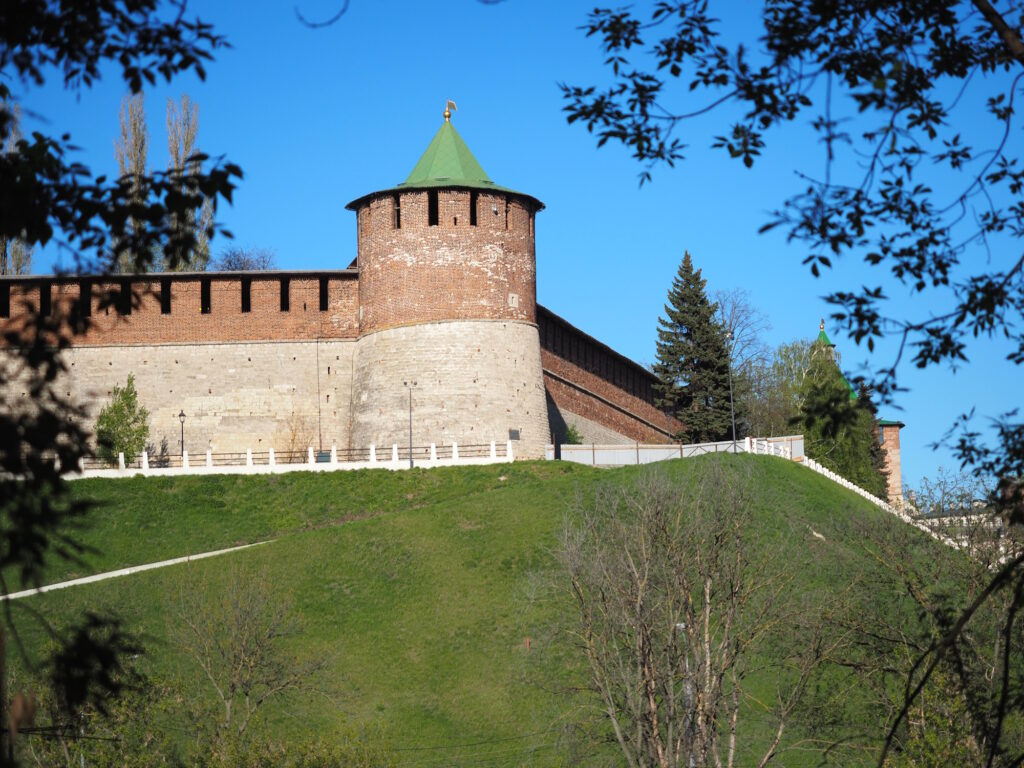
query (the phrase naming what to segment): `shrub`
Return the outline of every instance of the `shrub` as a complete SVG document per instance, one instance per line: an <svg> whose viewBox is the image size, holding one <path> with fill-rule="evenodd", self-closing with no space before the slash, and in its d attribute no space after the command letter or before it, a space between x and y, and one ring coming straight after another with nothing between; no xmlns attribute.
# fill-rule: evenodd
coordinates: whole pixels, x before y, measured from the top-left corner
<svg viewBox="0 0 1024 768"><path fill-rule="evenodd" d="M111 464L117 463L118 453L124 453L126 463L131 463L144 450L149 433L147 409L139 405L133 375L129 374L126 385L122 388L115 384L110 402L100 411L96 426L97 445L100 457Z"/></svg>
<svg viewBox="0 0 1024 768"><path fill-rule="evenodd" d="M583 437L577 428L573 424L567 425L563 440L564 444L573 445L578 445L583 443Z"/></svg>

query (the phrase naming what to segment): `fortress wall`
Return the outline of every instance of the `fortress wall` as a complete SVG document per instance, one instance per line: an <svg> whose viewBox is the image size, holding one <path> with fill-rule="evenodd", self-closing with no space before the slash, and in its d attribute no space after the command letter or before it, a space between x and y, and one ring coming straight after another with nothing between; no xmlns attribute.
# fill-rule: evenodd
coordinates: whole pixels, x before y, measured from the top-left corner
<svg viewBox="0 0 1024 768"><path fill-rule="evenodd" d="M622 434L606 426L607 418L601 422L597 422L565 409L558 409L548 392L549 418L552 424L552 435L559 435L558 441L563 443L567 429L571 426L579 436L582 444L609 445L632 445L635 441L627 438ZM653 442L662 442L657 439Z"/></svg>
<svg viewBox="0 0 1024 768"><path fill-rule="evenodd" d="M559 430L560 422L575 427L584 441L613 444L637 442L650 444L672 442L663 429L656 428L657 421L648 423L637 416L634 411L619 407L613 402L592 395L593 391L573 386L586 377L577 375L579 371L565 370L568 366L545 351L541 356L545 370L544 379L546 389L559 414L552 419L552 432L558 434L558 440L564 440L564 428ZM553 367L561 370L563 374L569 373L565 378L553 376L550 372ZM664 425L666 419L662 413L661 420Z"/></svg>
<svg viewBox="0 0 1024 768"><path fill-rule="evenodd" d="M88 297L89 330L73 338L75 345L110 345L283 340L346 339L358 336L358 274L348 271L323 273L202 273L151 275L115 279L37 278L6 280L10 296L9 317L0 317L0 335L13 331L27 338L34 336L29 314L39 310L42 292L49 287L53 319L71 319L77 316L82 296ZM250 312L242 312L242 280L250 283ZM162 283L167 282L170 292L170 313L162 313ZM202 312L202 284L209 281L210 299L209 313ZM289 310L281 310L281 280L288 281ZM320 311L320 279L327 280L327 310ZM130 287L132 300L129 312L122 290L126 282Z"/></svg>
<svg viewBox="0 0 1024 768"><path fill-rule="evenodd" d="M533 224L534 212L527 201L514 196L482 191L476 193L477 225L471 225L470 202L474 196L469 190L441 188L435 191L438 196L438 225L428 224L428 191L384 192L365 199L357 207L359 284L361 329L363 333L414 323L461 319L478 319L535 322L536 282ZM401 207L396 219L396 194Z"/></svg>
<svg viewBox="0 0 1024 768"><path fill-rule="evenodd" d="M348 447L353 352L355 341L320 341L139 345L75 346L63 353L69 372L59 382L89 412L90 432L100 409L109 401L114 384L124 385L130 372L134 374L140 403L150 411L150 441L157 450L165 439L169 454L179 455L181 428L177 413L185 411L185 447L193 456L210 449L216 452L256 451L319 448L321 435L324 447ZM31 407L29 394L14 382L7 382L3 407Z"/></svg>
<svg viewBox="0 0 1024 768"><path fill-rule="evenodd" d="M560 439L564 437L564 425L574 425L587 441L589 434L591 441L659 443L671 441L671 434L680 428L679 421L669 418L654 405L656 376L634 362L618 354L543 307L538 307L538 317L545 385L555 408L561 416L552 416L552 431ZM620 440L611 440L608 433L595 428L594 423L620 436Z"/></svg>
<svg viewBox="0 0 1024 768"><path fill-rule="evenodd" d="M493 321L449 321L388 329L362 336L357 343L352 412L352 433L354 445L372 444L387 449L393 444L408 445L409 393L403 382L415 379L412 407L413 445L481 444L509 439L509 430L520 430L520 440L512 442L516 458L542 458L549 438L547 413L536 327L528 323Z"/></svg>

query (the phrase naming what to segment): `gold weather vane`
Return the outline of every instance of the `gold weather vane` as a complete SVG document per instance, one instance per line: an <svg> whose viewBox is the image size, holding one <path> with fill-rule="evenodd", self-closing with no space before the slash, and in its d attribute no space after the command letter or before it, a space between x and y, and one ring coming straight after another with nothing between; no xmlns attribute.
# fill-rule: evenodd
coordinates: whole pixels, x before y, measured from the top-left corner
<svg viewBox="0 0 1024 768"><path fill-rule="evenodd" d="M825 327L824 319L822 318L820 322L820 330L823 331L824 331Z"/></svg>
<svg viewBox="0 0 1024 768"><path fill-rule="evenodd" d="M457 107L454 101L449 98L446 102L446 107L443 115L446 122L450 121L452 111L457 111Z"/></svg>

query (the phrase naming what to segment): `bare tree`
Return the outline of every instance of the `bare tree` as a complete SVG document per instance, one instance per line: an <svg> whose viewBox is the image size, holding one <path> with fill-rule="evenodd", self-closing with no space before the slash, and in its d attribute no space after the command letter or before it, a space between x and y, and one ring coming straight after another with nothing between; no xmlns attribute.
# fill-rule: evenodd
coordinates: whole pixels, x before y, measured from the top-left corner
<svg viewBox="0 0 1024 768"><path fill-rule="evenodd" d="M562 540L562 556L579 614L575 636L587 660L590 684L628 766L632 768L668 767L753 765L766 766L783 747L783 735L812 675L828 652L814 608L791 609L784 594L793 573L776 567L771 558L753 556L749 543L753 506L751 477L733 475L718 458L701 463L695 489L678 487L661 469L646 472L631 486L602 486L590 502L579 502ZM772 640L778 680L770 733L761 745L740 744L741 707L749 693L745 688L759 648ZM767 670L757 670L763 684Z"/></svg>
<svg viewBox="0 0 1024 768"><path fill-rule="evenodd" d="M729 349L734 372L743 372L753 365L767 362L770 356L770 351L763 339L763 334L771 329L771 324L768 318L763 312L753 305L749 291L739 288L715 291L712 297L718 308L717 318L722 327L731 334Z"/></svg>
<svg viewBox="0 0 1024 768"><path fill-rule="evenodd" d="M252 271L271 270L276 268L276 257L273 250L265 248L253 248L229 247L214 262L213 267L220 271Z"/></svg>
<svg viewBox="0 0 1024 768"><path fill-rule="evenodd" d="M289 604L271 584L266 572L252 573L233 568L223 583L215 586L204 578L183 582L169 633L180 649L196 663L216 697L220 714L212 718L212 733L204 745L215 758L231 751L244 736L252 720L267 702L288 692L309 686L311 676L322 666L322 662L304 660L290 654L283 645L284 638L302 631Z"/></svg>
<svg viewBox="0 0 1024 768"><path fill-rule="evenodd" d="M167 129L169 156L169 172L181 175L194 175L201 170L202 165L197 144L198 122L198 106L186 95L182 95L179 108L170 97L167 102ZM210 259L209 232L213 224L213 207L210 198L204 198L198 209L189 209L174 218L171 225L177 232L195 234L195 247L184 261L175 266L180 269L195 271L205 270Z"/></svg>
<svg viewBox="0 0 1024 768"><path fill-rule="evenodd" d="M956 765L970 768L1019 766L1024 755L1024 724L1008 711L1008 701L1018 701L1024 690L1024 623L1021 619L1021 589L993 590L993 578L1024 555L1024 539L1016 527L1000 526L990 512L991 491L974 474L941 472L932 480L925 478L913 497L922 521L954 548L924 541L913 527L895 522L881 526L874 522L855 520L853 534L876 561L887 563L883 578L864 585L863 608L849 617L855 655L848 663L860 671L864 691L873 691L879 711L886 711L889 730L882 762L886 765L909 766ZM879 593L886 596L884 611L871 608ZM956 633L949 633L968 614Z"/></svg>
<svg viewBox="0 0 1024 768"><path fill-rule="evenodd" d="M28 274L31 270L31 262L34 248L22 238L10 238L0 235L0 275L15 275ZM20 107L16 103L10 111L9 132L2 151L6 154L14 151L22 137L20 129Z"/></svg>
<svg viewBox="0 0 1024 768"><path fill-rule="evenodd" d="M129 202L133 205L141 206L149 193L144 184L147 174L148 138L148 130L145 117L144 95L141 91L130 96L125 96L122 100L120 112L120 136L115 145L115 152L121 183L129 187ZM134 271L137 259L134 253L118 248L120 254L116 267L117 271L124 273ZM129 229L133 235L142 229L144 225L133 218L130 222Z"/></svg>

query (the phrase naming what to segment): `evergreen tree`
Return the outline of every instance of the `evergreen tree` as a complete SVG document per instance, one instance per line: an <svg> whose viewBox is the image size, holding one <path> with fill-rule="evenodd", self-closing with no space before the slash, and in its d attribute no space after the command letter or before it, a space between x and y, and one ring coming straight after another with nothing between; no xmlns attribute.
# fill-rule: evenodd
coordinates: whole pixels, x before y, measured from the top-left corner
<svg viewBox="0 0 1024 768"><path fill-rule="evenodd" d="M876 465L877 424L869 396L857 397L836 362L833 349L817 340L811 347L811 362L800 389L800 406L797 424L804 434L806 455L874 495L885 497L886 478Z"/></svg>
<svg viewBox="0 0 1024 768"><path fill-rule="evenodd" d="M129 183L131 204L142 207L149 193L144 183L147 177L148 131L146 123L143 92L122 98L120 114L120 138L115 144L115 154L122 183ZM121 244L115 246L117 254L116 270L123 273L134 271L134 266L139 260ZM145 227L144 223L131 218L128 231L135 235Z"/></svg>
<svg viewBox="0 0 1024 768"><path fill-rule="evenodd" d="M683 430L676 437L691 442L723 440L731 434L728 355L723 329L716 320L717 307L708 300L700 270L694 270L690 254L686 252L668 295L664 316L659 321L656 363L654 369L660 380L658 405L674 414L683 423Z"/></svg>
<svg viewBox="0 0 1024 768"><path fill-rule="evenodd" d="M887 495L888 477L887 460L886 453L881 444L879 436L879 423L877 406L872 399L870 390L862 384L858 391L858 401L863 409L867 410L867 420L870 430L870 445L869 452L871 471L881 479L880 487L882 492L876 494L883 498Z"/></svg>
<svg viewBox="0 0 1024 768"><path fill-rule="evenodd" d="M34 248L22 238L10 238L0 235L0 275L17 275L28 274L31 270L31 261ZM11 117L8 128L9 132L6 141L3 145L4 154L14 152L21 137L20 126L20 108L16 103L9 113Z"/></svg>

